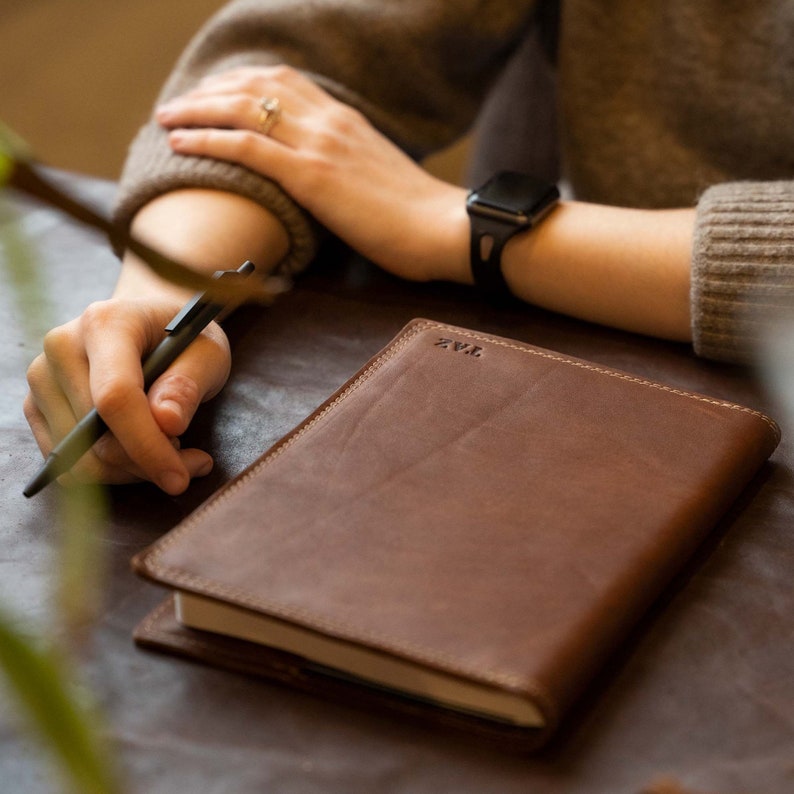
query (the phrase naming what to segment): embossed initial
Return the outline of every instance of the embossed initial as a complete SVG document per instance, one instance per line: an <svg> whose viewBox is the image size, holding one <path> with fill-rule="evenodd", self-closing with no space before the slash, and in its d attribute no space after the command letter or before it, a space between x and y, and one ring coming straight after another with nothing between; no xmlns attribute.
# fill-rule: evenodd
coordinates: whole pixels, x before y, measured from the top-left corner
<svg viewBox="0 0 794 794"><path fill-rule="evenodd" d="M452 339L442 337L435 342L435 346L474 357L480 357L483 351L482 347L468 343Z"/></svg>

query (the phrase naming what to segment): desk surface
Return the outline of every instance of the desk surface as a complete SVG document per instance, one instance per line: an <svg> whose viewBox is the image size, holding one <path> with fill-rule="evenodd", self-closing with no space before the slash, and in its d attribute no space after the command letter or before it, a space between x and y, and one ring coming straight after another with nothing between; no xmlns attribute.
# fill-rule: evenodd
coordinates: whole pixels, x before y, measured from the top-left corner
<svg viewBox="0 0 794 794"><path fill-rule="evenodd" d="M509 792L611 794L639 792L654 781L671 776L692 791L725 794L794 791L794 538L794 454L786 420L746 370L697 360L688 348L582 324L524 306L496 312L465 288L407 285L333 250L269 310L244 310L229 323L236 357L231 381L221 395L203 408L187 443L203 444L216 454L216 471L176 499L145 485L112 489L103 545L108 564L101 615L83 675L105 711L110 731L133 792L374 792ZM616 657L552 745L540 755L525 758L411 721L362 712L263 682L137 649L130 637L133 627L162 597L162 591L134 577L128 559L175 524L319 404L407 322L419 315L508 336L763 410L781 419L785 438L773 458L686 573ZM20 492L41 460L21 412L27 364L41 344L25 336L20 306L12 297L4 271L0 307L7 331L0 340L3 387L0 393L0 601L31 626L47 627L52 558L58 547L57 487L26 501ZM115 279L116 263L105 242L51 211L17 198L0 206L0 234L23 231L41 266L37 274L55 323L72 318L92 299L105 297ZM0 775L3 791L48 792L43 764L31 743L0 720ZM104 207L112 199L113 185L66 176L67 183Z"/></svg>

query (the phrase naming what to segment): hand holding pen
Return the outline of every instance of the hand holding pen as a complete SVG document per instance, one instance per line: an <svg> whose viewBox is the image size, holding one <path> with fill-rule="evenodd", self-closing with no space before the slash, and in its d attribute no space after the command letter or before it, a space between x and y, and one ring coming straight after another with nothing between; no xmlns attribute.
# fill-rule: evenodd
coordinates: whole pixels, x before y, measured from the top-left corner
<svg viewBox="0 0 794 794"><path fill-rule="evenodd" d="M191 299L166 327L166 336L146 359L143 366L144 389L148 390L154 382L196 338L212 320L218 317L225 307L210 300L203 293ZM95 409L88 413L50 453L43 467L27 486L24 492L26 496L31 496L71 468L91 447L108 428ZM254 269L253 263L245 262L237 271L222 271L215 274L216 279L247 277Z"/></svg>

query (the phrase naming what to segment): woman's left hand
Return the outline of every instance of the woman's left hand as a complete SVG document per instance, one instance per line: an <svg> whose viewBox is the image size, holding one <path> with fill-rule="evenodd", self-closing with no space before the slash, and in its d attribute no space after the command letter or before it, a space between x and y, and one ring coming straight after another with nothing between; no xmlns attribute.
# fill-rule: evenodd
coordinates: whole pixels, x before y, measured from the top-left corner
<svg viewBox="0 0 794 794"><path fill-rule="evenodd" d="M446 279L468 282L468 221L465 210L465 190L432 177L376 129L358 111L334 98L298 71L286 66L242 68L206 78L195 89L157 108L157 120L169 130L170 147L179 154L204 156L238 163L274 180L317 220L367 258L396 275L415 280ZM276 98L282 113L266 134L259 132L264 98Z"/></svg>

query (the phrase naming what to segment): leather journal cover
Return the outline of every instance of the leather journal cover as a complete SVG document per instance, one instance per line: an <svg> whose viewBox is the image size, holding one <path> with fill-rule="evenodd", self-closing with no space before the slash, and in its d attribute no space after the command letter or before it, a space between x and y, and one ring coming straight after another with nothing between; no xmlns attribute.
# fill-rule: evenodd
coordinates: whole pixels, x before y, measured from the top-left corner
<svg viewBox="0 0 794 794"><path fill-rule="evenodd" d="M519 342L428 320L416 320L304 421L173 530L133 560L136 571L174 591L134 632L137 643L335 696L356 704L385 706L514 741L529 748L545 742L572 704L775 448L780 434L773 420L750 408L674 388Z"/></svg>

